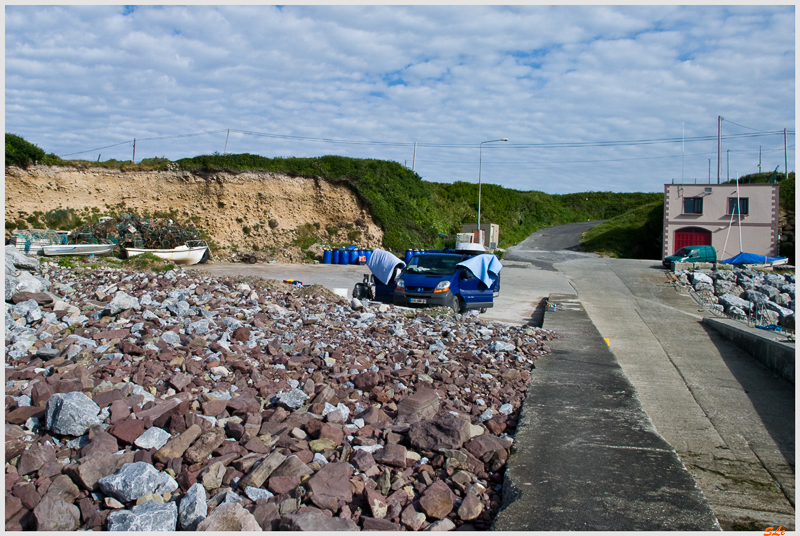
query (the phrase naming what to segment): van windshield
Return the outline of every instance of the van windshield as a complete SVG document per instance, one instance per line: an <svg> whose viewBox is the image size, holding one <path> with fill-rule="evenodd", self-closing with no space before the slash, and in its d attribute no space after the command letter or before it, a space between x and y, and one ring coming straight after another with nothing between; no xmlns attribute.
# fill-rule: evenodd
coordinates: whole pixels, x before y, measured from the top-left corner
<svg viewBox="0 0 800 536"><path fill-rule="evenodd" d="M458 269L457 264L463 260L460 256L427 254L414 256L409 262L405 271L412 274L443 275L453 275Z"/></svg>
<svg viewBox="0 0 800 536"><path fill-rule="evenodd" d="M674 255L680 257L684 257L688 256L692 253L692 249L687 247L684 247L677 251Z"/></svg>

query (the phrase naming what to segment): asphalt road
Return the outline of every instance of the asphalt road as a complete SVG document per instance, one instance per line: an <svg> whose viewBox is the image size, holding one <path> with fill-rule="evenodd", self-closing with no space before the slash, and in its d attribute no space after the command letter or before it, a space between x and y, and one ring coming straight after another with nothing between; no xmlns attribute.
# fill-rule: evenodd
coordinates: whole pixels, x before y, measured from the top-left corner
<svg viewBox="0 0 800 536"><path fill-rule="evenodd" d="M658 433L674 447L700 487L724 529L765 530L767 526L795 529L794 498L795 406L794 387L714 332L706 330L699 321L703 314L689 296L674 289L658 260L646 261L609 259L575 250L581 235L594 221L540 231L505 253L501 292L494 306L482 318L526 325L541 320L542 301L552 293L576 294L632 385ZM346 288L350 297L353 287L369 269L362 266L262 264L211 264L196 268L216 275L253 275L281 280L291 278L332 288Z"/></svg>

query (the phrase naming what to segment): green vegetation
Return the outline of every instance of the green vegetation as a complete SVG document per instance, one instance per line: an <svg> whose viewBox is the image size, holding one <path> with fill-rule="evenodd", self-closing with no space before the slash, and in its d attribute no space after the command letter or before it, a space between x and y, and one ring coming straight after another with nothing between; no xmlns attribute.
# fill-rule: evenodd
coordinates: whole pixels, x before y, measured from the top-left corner
<svg viewBox="0 0 800 536"><path fill-rule="evenodd" d="M794 211L795 201L795 172L790 172L787 178L785 173L781 173L777 172L767 172L745 175L739 178L739 184L750 184L777 183L780 187L779 204L781 209L785 211ZM733 185L736 180L731 180L726 182Z"/></svg>
<svg viewBox="0 0 800 536"><path fill-rule="evenodd" d="M174 264L164 260L149 252L146 252L129 258L123 263L125 267L135 269L142 271L151 270L156 273L169 271L175 268Z"/></svg>
<svg viewBox="0 0 800 536"><path fill-rule="evenodd" d="M619 258L655 259L661 258L661 244L660 239L663 228L663 201L655 201L628 211L610 219L590 229L584 234L581 246L583 250L595 252L612 257Z"/></svg>
<svg viewBox="0 0 800 536"><path fill-rule="evenodd" d="M462 223L477 221L477 184L462 182L448 184L427 182L414 172L395 162L334 156L311 158L269 158L246 153L203 155L171 162L165 158L148 158L137 164L113 160L104 162L62 161L57 162L80 167L105 167L126 170L186 170L201 174L222 172L269 171L339 183L350 189L367 208L384 231L384 247L398 253L410 247L437 248L452 246ZM500 225L500 247L505 248L518 243L535 231L555 225L590 220L608 220L585 234L583 249L620 257L659 258L663 213L663 193L592 192L552 195L535 191L520 191L485 183L482 187L481 221ZM68 209L58 209L50 213L27 215L6 224L7 229L39 225L66 229L81 221L96 221L99 214L93 211L73 212ZM348 239L354 243L366 222L356 221L356 227L346 221L324 227L310 223L295 229L297 236L293 244L305 251L316 241L328 242L342 229L348 230ZM781 186L780 202L783 209L794 209L794 172L787 177L780 173L763 173L741 177L740 182L778 182ZM48 155L17 136L6 134L7 166L10 155L24 154L23 161L45 163ZM243 225L244 234L256 234L263 226L278 229L278 220L268 219L266 223ZM106 213L112 215L125 209L124 204L108 207ZM152 216L176 218L177 214L169 213ZM8 148L12 141L17 152L10 152Z"/></svg>
<svg viewBox="0 0 800 536"><path fill-rule="evenodd" d="M35 164L56 165L63 162L61 159L53 154L47 154L37 146L14 134L6 133L5 138L5 156L6 166L13 165L18 167L25 168Z"/></svg>

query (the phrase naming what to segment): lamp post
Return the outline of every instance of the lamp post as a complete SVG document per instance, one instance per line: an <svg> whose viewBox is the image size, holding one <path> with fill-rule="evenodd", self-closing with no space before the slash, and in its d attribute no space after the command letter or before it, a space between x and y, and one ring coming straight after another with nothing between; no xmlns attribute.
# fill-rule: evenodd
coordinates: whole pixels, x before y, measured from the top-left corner
<svg viewBox="0 0 800 536"><path fill-rule="evenodd" d="M479 154L479 181L478 204L478 209L477 230L480 231L480 225L481 203L481 179L482 157L482 145L485 143L502 142L506 142L508 141L507 137L502 139L492 140L481 142L479 146L480 147Z"/></svg>

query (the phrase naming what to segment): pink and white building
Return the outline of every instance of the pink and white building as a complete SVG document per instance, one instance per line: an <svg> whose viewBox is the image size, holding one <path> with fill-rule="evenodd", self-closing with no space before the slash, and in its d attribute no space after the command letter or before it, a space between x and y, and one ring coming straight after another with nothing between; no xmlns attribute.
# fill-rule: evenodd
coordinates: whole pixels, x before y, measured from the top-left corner
<svg viewBox="0 0 800 536"><path fill-rule="evenodd" d="M777 256L779 249L779 184L738 184L738 195L736 184L703 185L699 184L666 184L664 190L664 229L662 258L673 254L683 246L710 245L714 247L720 260L734 256L742 251L762 255Z"/></svg>

